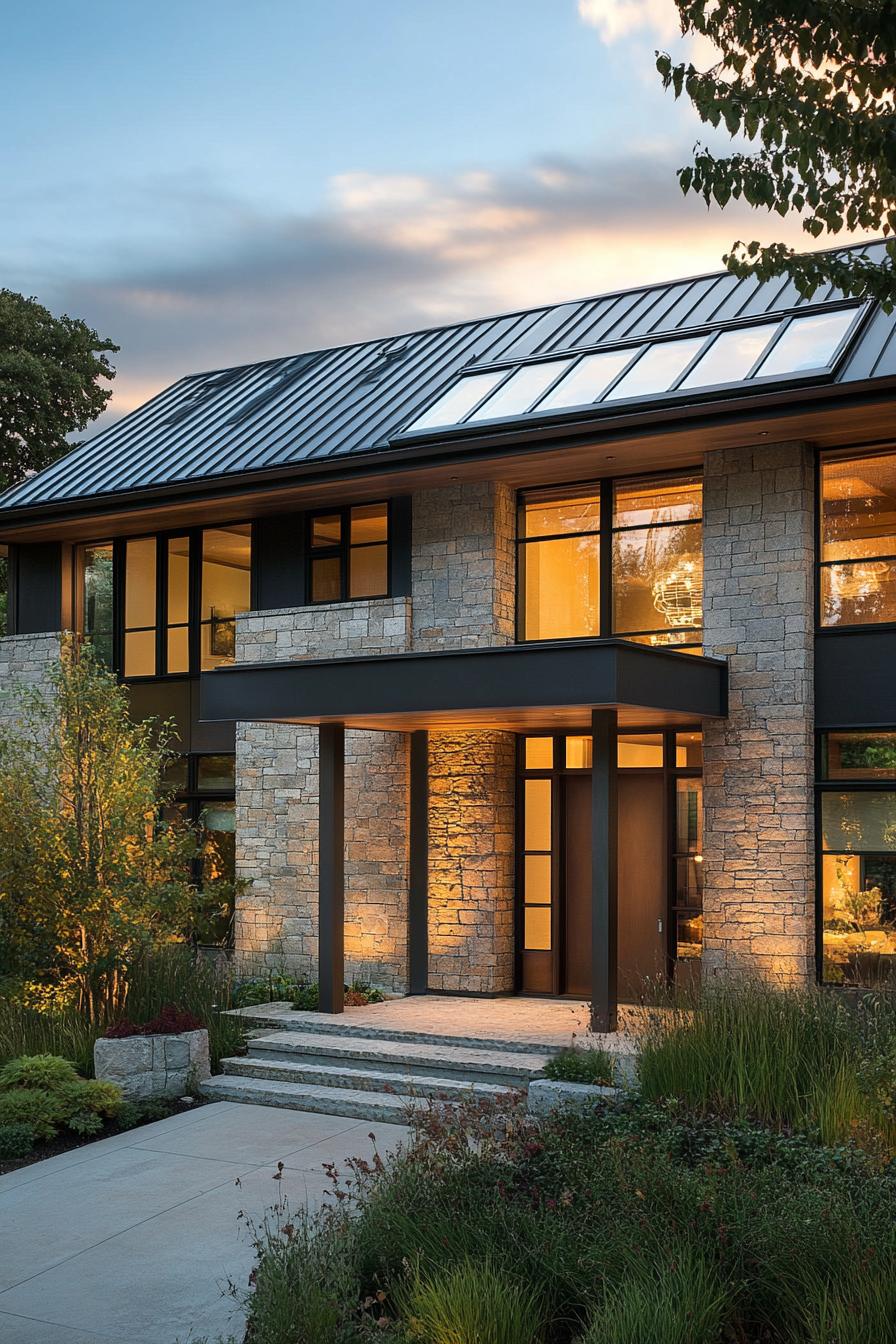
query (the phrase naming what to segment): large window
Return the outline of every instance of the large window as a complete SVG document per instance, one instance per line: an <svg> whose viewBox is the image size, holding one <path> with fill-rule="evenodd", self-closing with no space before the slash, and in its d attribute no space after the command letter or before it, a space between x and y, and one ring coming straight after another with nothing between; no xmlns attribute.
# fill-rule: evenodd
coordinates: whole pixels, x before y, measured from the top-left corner
<svg viewBox="0 0 896 1344"><path fill-rule="evenodd" d="M896 983L896 730L889 732L833 732L822 736L820 752L819 817L823 962L822 977L826 983L871 986Z"/></svg>
<svg viewBox="0 0 896 1344"><path fill-rule="evenodd" d="M521 639L532 640L619 636L638 642L699 652L702 638L702 485L697 476L597 482L593 487L528 493L521 496L518 512L518 626Z"/></svg>
<svg viewBox="0 0 896 1344"><path fill-rule="evenodd" d="M312 514L309 520L309 590L311 603L324 603L389 595L389 508L387 503L375 503Z"/></svg>
<svg viewBox="0 0 896 1344"><path fill-rule="evenodd" d="M173 763L168 782L178 790L169 815L187 820L200 828L200 844L193 871L197 894L189 935L198 945L231 946L233 929L233 902L235 875L235 756L223 754L182 756Z"/></svg>
<svg viewBox="0 0 896 1344"><path fill-rule="evenodd" d="M250 609L251 557L251 525L237 524L176 535L148 536L79 547L76 566L76 617L78 630L93 643L108 665L117 666L126 680L188 674L234 661L236 616Z"/></svg>
<svg viewBox="0 0 896 1344"><path fill-rule="evenodd" d="M599 634L600 504L599 490L584 493L562 492L544 492L523 497L519 507L519 561L518 596L522 638L536 640L595 636Z"/></svg>
<svg viewBox="0 0 896 1344"><path fill-rule="evenodd" d="M110 667L114 661L113 633L114 575L112 542L78 546L75 559L75 604L77 628L92 644L99 659Z"/></svg>
<svg viewBox="0 0 896 1344"><path fill-rule="evenodd" d="M840 457L823 459L821 469L820 619L823 626L870 624L896 621L896 452L862 457Z"/></svg>
<svg viewBox="0 0 896 1344"><path fill-rule="evenodd" d="M617 482L614 491L612 573L613 585L613 632L628 639L657 646L688 646L699 650L702 636L702 486L698 477L669 480Z"/></svg>

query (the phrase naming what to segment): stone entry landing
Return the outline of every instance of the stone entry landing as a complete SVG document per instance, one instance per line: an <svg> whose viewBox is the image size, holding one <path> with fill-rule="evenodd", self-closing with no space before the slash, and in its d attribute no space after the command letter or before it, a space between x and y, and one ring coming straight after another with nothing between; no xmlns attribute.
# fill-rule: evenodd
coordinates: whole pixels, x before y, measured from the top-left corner
<svg viewBox="0 0 896 1344"><path fill-rule="evenodd" d="M510 1090L523 1090L540 1075L550 1055L573 1043L600 1045L620 1056L621 1072L626 1072L635 1048L633 1035L624 1031L607 1036L593 1036L588 1029L589 1007L585 1002L514 998L488 999L459 997L415 996L359 1008L347 1008L340 1016L293 1010L286 1001L233 1011L253 1027L247 1056L222 1061L223 1073L202 1085L203 1094L218 1100L251 1102L298 1110L376 1120L405 1121L409 1109L426 1105L433 1098L450 1102L472 1096L493 1099Z"/></svg>

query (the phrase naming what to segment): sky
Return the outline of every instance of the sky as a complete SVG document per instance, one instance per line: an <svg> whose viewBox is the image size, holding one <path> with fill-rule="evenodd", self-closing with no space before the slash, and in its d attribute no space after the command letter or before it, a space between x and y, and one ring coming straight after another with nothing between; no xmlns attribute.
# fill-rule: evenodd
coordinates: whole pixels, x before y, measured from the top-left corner
<svg viewBox="0 0 896 1344"><path fill-rule="evenodd" d="M707 58L679 38L673 0L152 0L32 0L5 10L0 61L0 284L85 320L121 346L113 401L103 420L116 419L183 374L711 270L735 238L800 240L798 224L738 209L721 212L682 196L675 176L698 139L718 147L689 107L663 92L653 64L656 48Z"/></svg>

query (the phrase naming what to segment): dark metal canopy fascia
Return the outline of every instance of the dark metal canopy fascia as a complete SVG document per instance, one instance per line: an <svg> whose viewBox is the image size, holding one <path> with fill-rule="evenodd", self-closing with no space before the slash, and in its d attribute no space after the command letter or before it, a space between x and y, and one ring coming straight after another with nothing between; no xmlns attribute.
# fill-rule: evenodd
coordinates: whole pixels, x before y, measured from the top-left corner
<svg viewBox="0 0 896 1344"><path fill-rule="evenodd" d="M236 665L201 674L200 720L339 722L369 727L374 719L426 721L427 717L501 716L510 711L554 711L566 708L625 707L699 719L724 717L727 712L727 666L725 661L613 640L574 640L492 648Z"/></svg>

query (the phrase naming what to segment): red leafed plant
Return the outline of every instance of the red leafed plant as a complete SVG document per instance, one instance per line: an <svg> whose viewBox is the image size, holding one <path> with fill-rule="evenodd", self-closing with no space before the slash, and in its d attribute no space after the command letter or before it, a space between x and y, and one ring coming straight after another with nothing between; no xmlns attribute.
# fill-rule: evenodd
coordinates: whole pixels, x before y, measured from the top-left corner
<svg viewBox="0 0 896 1344"><path fill-rule="evenodd" d="M201 1029L204 1025L194 1014L170 1004L164 1006L157 1017L144 1023L133 1023L127 1019L123 1019L108 1027L104 1034L106 1038L121 1038L139 1035L174 1034Z"/></svg>

